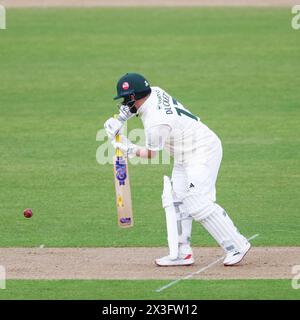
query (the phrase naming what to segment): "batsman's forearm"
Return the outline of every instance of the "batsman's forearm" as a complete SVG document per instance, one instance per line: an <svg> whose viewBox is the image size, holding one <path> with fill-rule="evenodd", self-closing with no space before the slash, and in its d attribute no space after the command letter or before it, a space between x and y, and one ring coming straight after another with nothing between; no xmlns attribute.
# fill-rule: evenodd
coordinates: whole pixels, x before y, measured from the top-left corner
<svg viewBox="0 0 300 320"><path fill-rule="evenodd" d="M143 147L139 148L138 148L136 152L136 156L143 158L154 158L156 155L156 151L149 150L145 148L141 148Z"/></svg>

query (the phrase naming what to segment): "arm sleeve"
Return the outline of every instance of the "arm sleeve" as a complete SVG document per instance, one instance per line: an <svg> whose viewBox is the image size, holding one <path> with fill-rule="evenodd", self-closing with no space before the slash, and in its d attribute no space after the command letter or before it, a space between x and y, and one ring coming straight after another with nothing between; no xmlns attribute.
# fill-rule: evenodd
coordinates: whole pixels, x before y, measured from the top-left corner
<svg viewBox="0 0 300 320"><path fill-rule="evenodd" d="M161 150L164 148L165 142L169 136L171 129L168 125L158 125L156 126L150 127L150 128L146 130L146 147L148 150L157 151Z"/></svg>

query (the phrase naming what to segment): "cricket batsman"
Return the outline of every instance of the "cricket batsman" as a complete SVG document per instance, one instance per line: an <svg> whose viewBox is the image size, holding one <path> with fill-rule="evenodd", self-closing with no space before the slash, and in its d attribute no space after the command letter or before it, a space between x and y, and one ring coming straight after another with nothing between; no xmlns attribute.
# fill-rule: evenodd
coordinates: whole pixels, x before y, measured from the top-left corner
<svg viewBox="0 0 300 320"><path fill-rule="evenodd" d="M222 147L221 142L217 135L204 124L200 120L173 97L159 87L151 86L144 76L136 73L127 73L117 82L117 96L113 99L123 99L118 117L109 119L105 122L104 126L108 135L112 140L113 148L118 148L130 158L135 156L145 158L155 157L157 152L164 149L174 158L174 166L171 179L165 175L162 196L162 204L166 214L167 234L170 255L154 260L158 266L184 266L194 264L194 259L191 244L192 220L199 222L204 227L223 249L226 255L223 262L225 266L231 266L239 263L250 249L251 245L244 236L240 234L225 210L216 203L216 181L222 157ZM145 146L139 146L128 140L125 136L121 135L120 143L116 141L115 136L120 133L125 122L137 114L141 118L145 133Z"/></svg>

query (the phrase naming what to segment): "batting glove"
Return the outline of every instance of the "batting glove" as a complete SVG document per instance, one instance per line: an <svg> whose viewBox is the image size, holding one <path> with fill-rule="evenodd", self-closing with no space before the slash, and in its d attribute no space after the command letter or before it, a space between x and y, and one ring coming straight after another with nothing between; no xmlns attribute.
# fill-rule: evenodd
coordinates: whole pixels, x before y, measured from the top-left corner
<svg viewBox="0 0 300 320"><path fill-rule="evenodd" d="M110 118L104 123L104 127L108 136L110 139L114 139L115 137L120 131L123 125L123 123L119 120L114 118Z"/></svg>
<svg viewBox="0 0 300 320"><path fill-rule="evenodd" d="M112 144L115 149L119 149L123 154L129 158L134 158L132 157L136 156L136 153L140 147L135 144L134 144L128 139L123 135L120 135L120 141L122 142L118 142L114 139L112 140Z"/></svg>
<svg viewBox="0 0 300 320"><path fill-rule="evenodd" d="M129 106L125 105L120 105L119 110L120 112L118 116L118 120L122 122L123 124L128 120L134 116L135 114L130 112L130 110Z"/></svg>

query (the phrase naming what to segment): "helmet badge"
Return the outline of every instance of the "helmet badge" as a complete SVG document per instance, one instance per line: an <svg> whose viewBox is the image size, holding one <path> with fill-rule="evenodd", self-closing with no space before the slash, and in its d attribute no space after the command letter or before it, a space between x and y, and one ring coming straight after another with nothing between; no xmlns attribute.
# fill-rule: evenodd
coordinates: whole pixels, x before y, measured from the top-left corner
<svg viewBox="0 0 300 320"><path fill-rule="evenodd" d="M129 83L127 82L123 82L122 87L123 90L128 90L129 88Z"/></svg>

